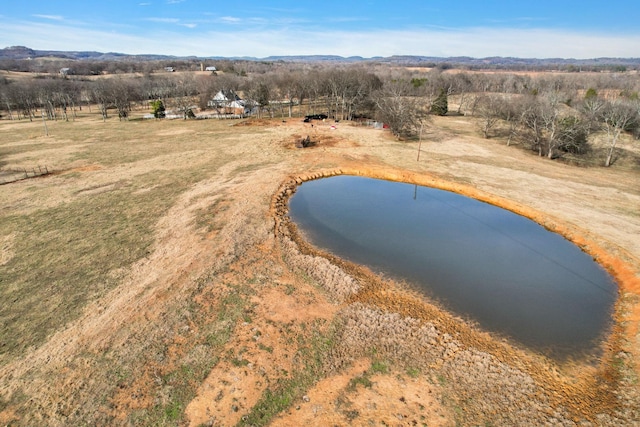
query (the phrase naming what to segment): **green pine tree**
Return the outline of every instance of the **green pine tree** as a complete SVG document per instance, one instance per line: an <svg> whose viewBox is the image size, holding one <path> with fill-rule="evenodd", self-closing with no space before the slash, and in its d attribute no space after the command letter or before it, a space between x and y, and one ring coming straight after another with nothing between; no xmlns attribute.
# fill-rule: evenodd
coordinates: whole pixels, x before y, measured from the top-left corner
<svg viewBox="0 0 640 427"><path fill-rule="evenodd" d="M152 109L153 114L156 119L165 117L165 109L164 105L162 101L158 99L150 102Z"/></svg>
<svg viewBox="0 0 640 427"><path fill-rule="evenodd" d="M440 93L433 103L431 107L431 113L441 116L445 116L448 111L448 99L447 92L443 89L441 89Z"/></svg>

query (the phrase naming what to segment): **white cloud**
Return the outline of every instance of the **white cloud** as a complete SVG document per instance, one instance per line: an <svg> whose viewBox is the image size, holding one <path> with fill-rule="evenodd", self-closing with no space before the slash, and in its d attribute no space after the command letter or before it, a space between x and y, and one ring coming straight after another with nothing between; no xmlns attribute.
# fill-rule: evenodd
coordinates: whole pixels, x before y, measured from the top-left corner
<svg viewBox="0 0 640 427"><path fill-rule="evenodd" d="M161 23L171 23L176 24L180 22L179 19L173 18L166 18L154 17L144 18L145 21Z"/></svg>
<svg viewBox="0 0 640 427"><path fill-rule="evenodd" d="M36 14L32 15L32 16L45 19L57 21L61 21L64 20L64 17L59 15L54 15Z"/></svg>
<svg viewBox="0 0 640 427"><path fill-rule="evenodd" d="M328 21L334 23L342 23L361 22L366 22L370 20L368 18L360 17L337 16L336 16L328 18L327 19Z"/></svg>
<svg viewBox="0 0 640 427"><path fill-rule="evenodd" d="M241 22L243 20L240 18L229 16L223 16L218 19L220 22L232 24L236 24Z"/></svg>
<svg viewBox="0 0 640 427"><path fill-rule="evenodd" d="M175 24L175 25L183 27L192 29L197 27L197 23L182 23L179 19L175 18L150 17L148 18L144 18L143 20L145 21L158 23L165 24Z"/></svg>
<svg viewBox="0 0 640 427"><path fill-rule="evenodd" d="M628 57L638 56L637 46L640 46L640 34L590 33L537 29L490 29L486 28L367 31L340 31L324 30L312 31L243 29L231 31L205 31L180 33L180 20L169 18L148 18L152 21L177 25L159 32L155 30L146 34L129 34L76 27L54 23L0 21L0 25L3 29L3 40L6 45L24 45L36 49L73 50L94 50L108 52L159 54L186 56L252 56L330 54L345 56L359 55L364 57L397 55L458 56L484 57L495 56L532 57L543 58L558 57L567 58ZM186 28L194 28L195 24L185 23Z"/></svg>

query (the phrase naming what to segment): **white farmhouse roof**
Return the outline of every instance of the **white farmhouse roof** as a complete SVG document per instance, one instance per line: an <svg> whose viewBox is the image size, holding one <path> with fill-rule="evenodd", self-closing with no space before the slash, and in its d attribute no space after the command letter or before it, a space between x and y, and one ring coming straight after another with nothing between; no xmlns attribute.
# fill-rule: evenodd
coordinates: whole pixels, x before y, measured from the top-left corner
<svg viewBox="0 0 640 427"><path fill-rule="evenodd" d="M241 99L233 90L227 90L223 89L218 92L213 98L214 101L237 101Z"/></svg>

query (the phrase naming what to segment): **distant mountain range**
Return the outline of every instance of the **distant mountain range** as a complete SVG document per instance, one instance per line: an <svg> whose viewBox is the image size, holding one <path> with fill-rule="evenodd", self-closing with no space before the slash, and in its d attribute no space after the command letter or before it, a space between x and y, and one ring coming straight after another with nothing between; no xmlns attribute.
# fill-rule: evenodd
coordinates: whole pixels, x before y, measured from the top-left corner
<svg viewBox="0 0 640 427"><path fill-rule="evenodd" d="M334 55L309 55L271 56L263 58L249 57L226 57L214 56L208 57L186 56L178 56L151 54L140 54L134 55L110 52L106 53L93 51L67 51L37 50L22 46L12 46L0 49L0 59L12 59L17 60L41 58L46 57L80 61L81 60L104 61L138 61L226 59L230 60L302 62L364 62L393 63L401 65L442 64L447 63L451 64L484 67L506 67L549 66L553 65L566 66L620 66L636 68L640 66L640 58L610 58L606 57L587 59L559 58L532 58L498 57L476 58L464 56L456 57L443 57L404 55L366 58L358 56L346 57Z"/></svg>

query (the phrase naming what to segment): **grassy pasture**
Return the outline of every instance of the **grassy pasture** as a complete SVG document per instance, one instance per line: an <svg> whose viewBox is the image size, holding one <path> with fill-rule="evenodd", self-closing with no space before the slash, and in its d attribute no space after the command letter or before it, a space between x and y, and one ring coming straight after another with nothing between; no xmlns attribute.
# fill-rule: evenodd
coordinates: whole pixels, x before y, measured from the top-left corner
<svg viewBox="0 0 640 427"><path fill-rule="evenodd" d="M51 137L35 136L42 130L39 123L20 123L3 130L6 139L0 155L6 162L27 165L45 164L56 172L54 176L19 182L3 189L8 191L0 225L0 236L12 236L11 257L0 268L2 301L11 301L0 314L3 335L2 362L6 363L29 347L37 345L55 330L79 315L85 305L114 287L119 278L117 273L147 255L153 242L153 228L156 222L185 190L236 157L225 153L225 127L211 121L201 124L206 125L178 135L162 130L163 124L151 122L129 123L111 121L106 123L79 120L75 122L49 123ZM86 182L87 174L100 173L100 178ZM186 155L188 160L181 162L174 159Z"/></svg>
<svg viewBox="0 0 640 427"><path fill-rule="evenodd" d="M441 341L451 346L452 335L425 349L415 344L403 354L416 362L405 366L394 357L386 328L419 332L412 321L362 305L336 304L313 272L325 268L315 259L306 273L273 238L272 196L286 179L327 169L390 170L399 176L431 176L506 198L544 213L549 222L564 222L638 268L640 245L633 233L640 232L638 172L632 161L607 170L548 161L504 144L499 138L480 139L472 118L460 117L435 118L423 142L421 162L416 161L417 142L397 142L383 132L342 123L333 131L329 123L311 128L298 119L251 121L141 121L142 111L135 111L131 121L106 120L83 109L75 121L47 122L49 136L45 136L43 122L0 120L0 167L10 169L45 165L55 173L0 186L0 424L33 425L255 425L312 423L319 406L326 408L320 419L337 423L398 422L397 414L429 425L506 424L512 412L551 422L550 409L560 420L587 419L610 403L590 406L592 395L576 389L593 371L592 367L551 366L535 357L504 367L515 359L490 359L488 370L501 375L466 375L471 356L456 365L448 363L473 348L464 348L430 364L417 360L420 352L437 354ZM626 418L601 413L604 425L632 418L636 347L629 337L623 359L614 359L629 382L617 389L625 397L618 404ZM530 392L517 381L531 379L517 369L558 373L558 384ZM630 325L637 321L638 294L628 288L623 295ZM293 143L308 134L319 143L312 149L296 150ZM375 332L353 328L348 319L363 319ZM507 377L511 400L505 398L499 381ZM634 141L625 141L623 149L635 154ZM568 392L566 400L554 397L556 391ZM535 400L523 408L522 395Z"/></svg>

